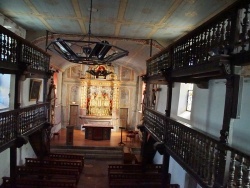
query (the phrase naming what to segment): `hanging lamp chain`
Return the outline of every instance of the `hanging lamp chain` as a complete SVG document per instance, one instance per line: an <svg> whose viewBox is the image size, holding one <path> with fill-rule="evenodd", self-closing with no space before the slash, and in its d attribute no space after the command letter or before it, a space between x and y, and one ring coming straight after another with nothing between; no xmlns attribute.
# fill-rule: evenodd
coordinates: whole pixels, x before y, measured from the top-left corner
<svg viewBox="0 0 250 188"><path fill-rule="evenodd" d="M92 13L92 0L90 2L90 10L89 23L89 32L88 30L89 42L90 40L91 31L91 27Z"/></svg>

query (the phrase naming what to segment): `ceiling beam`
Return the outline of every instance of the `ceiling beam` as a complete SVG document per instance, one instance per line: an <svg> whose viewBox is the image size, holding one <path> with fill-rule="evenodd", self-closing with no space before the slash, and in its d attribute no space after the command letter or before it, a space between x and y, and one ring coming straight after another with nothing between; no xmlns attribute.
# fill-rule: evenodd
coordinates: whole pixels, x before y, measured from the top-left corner
<svg viewBox="0 0 250 188"><path fill-rule="evenodd" d="M122 23L123 21L124 23L124 17L127 6L128 0L120 0L120 3L118 12L117 21L115 29L115 36L119 36L120 31Z"/></svg>
<svg viewBox="0 0 250 188"><path fill-rule="evenodd" d="M43 17L38 11L35 7L30 1L31 0L24 0L24 1L27 5L35 14L34 16L35 16L39 19L40 19L41 22L46 26L47 30L52 31L53 31L53 29L47 22Z"/></svg>
<svg viewBox="0 0 250 188"><path fill-rule="evenodd" d="M165 16L156 24L154 26L152 30L147 36L147 38L151 38L153 34L155 34L158 30L159 29L160 29L165 22L172 16L175 11L183 1L184 0L175 0L173 4L172 4L170 8L167 12Z"/></svg>
<svg viewBox="0 0 250 188"><path fill-rule="evenodd" d="M83 34L87 34L87 31L84 24L84 19L83 21L79 5L78 0L71 0L72 2L73 7L76 15L77 20L80 26L81 30Z"/></svg>

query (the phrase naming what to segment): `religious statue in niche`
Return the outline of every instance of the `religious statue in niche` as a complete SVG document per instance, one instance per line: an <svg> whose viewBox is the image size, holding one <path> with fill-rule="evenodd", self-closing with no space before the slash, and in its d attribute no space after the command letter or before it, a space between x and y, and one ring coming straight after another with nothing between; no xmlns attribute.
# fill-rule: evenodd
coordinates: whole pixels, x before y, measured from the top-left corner
<svg viewBox="0 0 250 188"><path fill-rule="evenodd" d="M97 78L102 79L106 79L106 78L108 75L114 73L112 72L107 70L107 68L103 65L99 65L91 69L86 71L86 72L90 73L90 74L95 76Z"/></svg>

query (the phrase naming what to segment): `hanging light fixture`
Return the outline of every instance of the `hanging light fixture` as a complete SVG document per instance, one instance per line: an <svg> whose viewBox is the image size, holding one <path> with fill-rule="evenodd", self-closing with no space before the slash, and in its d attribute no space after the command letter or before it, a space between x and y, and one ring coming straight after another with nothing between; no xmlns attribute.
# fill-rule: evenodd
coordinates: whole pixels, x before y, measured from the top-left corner
<svg viewBox="0 0 250 188"><path fill-rule="evenodd" d="M99 65L106 64L110 65L112 63L111 62L128 55L128 51L118 47L111 44L107 41L106 40L100 41L94 41L90 40L91 38L91 30L92 8L92 0L91 0L90 9L89 24L88 39L87 41L81 40L68 40L60 38L58 38L50 43L46 48L46 49L56 53L58 54L65 59L71 62L75 63L91 65Z"/></svg>

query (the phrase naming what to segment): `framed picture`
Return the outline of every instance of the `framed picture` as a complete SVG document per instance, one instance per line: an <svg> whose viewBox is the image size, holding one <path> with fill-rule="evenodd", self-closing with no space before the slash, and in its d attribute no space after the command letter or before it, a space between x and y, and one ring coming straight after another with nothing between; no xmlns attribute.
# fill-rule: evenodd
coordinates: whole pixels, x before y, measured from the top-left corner
<svg viewBox="0 0 250 188"><path fill-rule="evenodd" d="M31 79L30 82L30 87L29 100L32 101L37 101L39 98L40 94L40 90L42 82L42 80L35 79Z"/></svg>

